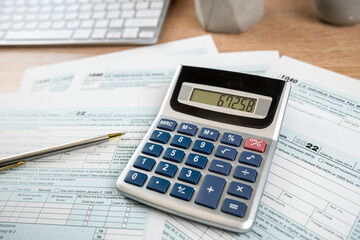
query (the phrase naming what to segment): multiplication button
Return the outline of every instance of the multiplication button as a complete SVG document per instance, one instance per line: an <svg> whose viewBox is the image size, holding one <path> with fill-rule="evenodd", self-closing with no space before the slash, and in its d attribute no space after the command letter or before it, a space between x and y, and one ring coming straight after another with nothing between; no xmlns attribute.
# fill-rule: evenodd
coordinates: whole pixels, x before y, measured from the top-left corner
<svg viewBox="0 0 360 240"><path fill-rule="evenodd" d="M252 187L245 184L240 183L238 182L234 182L234 181L230 183L227 193L231 195L246 199L249 199L251 195L252 191Z"/></svg>

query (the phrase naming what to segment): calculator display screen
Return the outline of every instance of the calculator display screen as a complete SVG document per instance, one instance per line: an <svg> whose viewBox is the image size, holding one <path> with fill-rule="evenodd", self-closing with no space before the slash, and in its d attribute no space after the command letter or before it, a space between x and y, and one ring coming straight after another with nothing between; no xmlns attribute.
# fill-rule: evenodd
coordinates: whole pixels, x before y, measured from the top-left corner
<svg viewBox="0 0 360 240"><path fill-rule="evenodd" d="M256 107L257 99L240 96L229 94L219 92L203 90L203 89L194 88L191 96L189 101L197 102L210 105L226 108L232 109L249 113L253 113Z"/></svg>

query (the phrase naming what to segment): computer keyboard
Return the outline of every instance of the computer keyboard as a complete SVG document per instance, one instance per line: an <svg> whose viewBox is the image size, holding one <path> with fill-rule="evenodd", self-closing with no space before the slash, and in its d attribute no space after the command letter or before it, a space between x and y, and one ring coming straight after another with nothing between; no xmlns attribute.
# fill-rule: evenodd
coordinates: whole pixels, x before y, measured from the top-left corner
<svg viewBox="0 0 360 240"><path fill-rule="evenodd" d="M171 0L0 0L0 45L51 45L74 44L153 44L157 42L170 1Z"/></svg>

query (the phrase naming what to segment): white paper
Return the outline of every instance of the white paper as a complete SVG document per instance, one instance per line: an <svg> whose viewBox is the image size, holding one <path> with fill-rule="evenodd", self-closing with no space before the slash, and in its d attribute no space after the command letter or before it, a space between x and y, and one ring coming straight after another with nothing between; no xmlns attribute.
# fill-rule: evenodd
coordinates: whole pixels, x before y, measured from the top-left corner
<svg viewBox="0 0 360 240"><path fill-rule="evenodd" d="M190 38L151 46L138 48L107 54L77 60L54 64L36 67L28 69L24 74L20 88L20 93L58 92L62 92L67 90L70 86L77 71L82 67L90 63L97 64L99 63L104 64L115 62L119 60L131 58L141 59L145 57L153 59L163 55L189 55L214 54L218 52L211 35L206 35L198 37Z"/></svg>
<svg viewBox="0 0 360 240"><path fill-rule="evenodd" d="M161 87L166 89L171 81L176 69L180 64L202 67L207 67L253 74L260 75L264 74L272 65L278 61L279 56L277 51L255 51L253 52L240 52L211 55L200 55L196 56L192 55L170 56L159 56L153 61L150 59L141 59L143 60L129 58L120 60L116 62L106 63L89 64L78 72L69 91L90 91L105 90L110 91L127 87Z"/></svg>

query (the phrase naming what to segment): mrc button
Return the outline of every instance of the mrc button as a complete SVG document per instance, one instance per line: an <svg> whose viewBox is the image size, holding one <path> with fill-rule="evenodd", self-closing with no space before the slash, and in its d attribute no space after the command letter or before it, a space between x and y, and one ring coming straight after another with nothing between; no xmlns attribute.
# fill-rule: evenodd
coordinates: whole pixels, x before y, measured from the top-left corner
<svg viewBox="0 0 360 240"><path fill-rule="evenodd" d="M165 120L164 118L160 120L157 126L160 130L161 129L172 131L176 128L177 124L177 122L172 120L166 119Z"/></svg>

